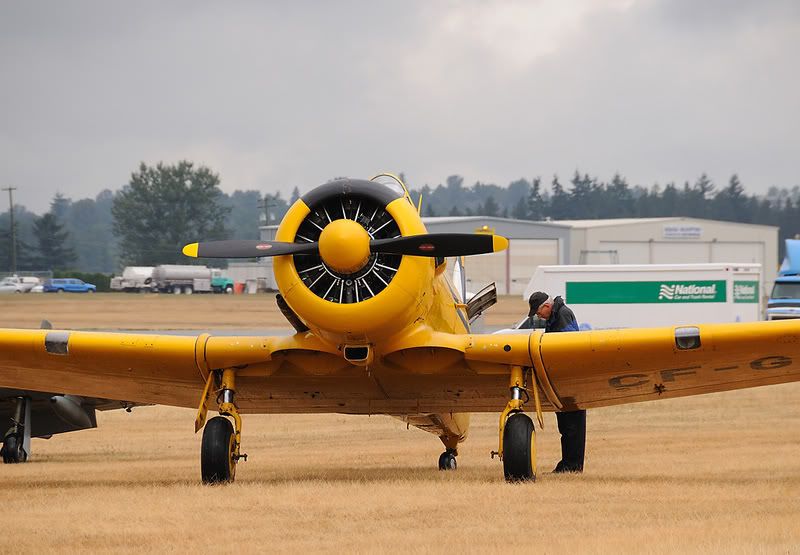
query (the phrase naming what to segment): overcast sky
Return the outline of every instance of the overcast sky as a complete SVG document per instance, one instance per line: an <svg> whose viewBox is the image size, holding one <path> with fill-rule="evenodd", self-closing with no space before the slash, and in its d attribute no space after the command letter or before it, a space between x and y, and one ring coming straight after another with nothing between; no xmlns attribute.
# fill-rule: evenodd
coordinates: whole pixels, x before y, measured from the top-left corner
<svg viewBox="0 0 800 555"><path fill-rule="evenodd" d="M2 0L0 18L0 187L17 186L16 201L37 212L45 211L55 191L76 199L123 186L140 162L194 160L219 172L224 190L304 191L335 176L368 177L381 171L404 172L412 186L435 185L456 172L469 184L479 181L504 185L519 177L560 175L568 178L576 168L608 180L617 170L638 184L692 181L703 171L722 184L736 171L750 192L800 184L800 6L799 1L655 0L344 2L47 2ZM7 199L0 196L0 211L7 210Z"/></svg>

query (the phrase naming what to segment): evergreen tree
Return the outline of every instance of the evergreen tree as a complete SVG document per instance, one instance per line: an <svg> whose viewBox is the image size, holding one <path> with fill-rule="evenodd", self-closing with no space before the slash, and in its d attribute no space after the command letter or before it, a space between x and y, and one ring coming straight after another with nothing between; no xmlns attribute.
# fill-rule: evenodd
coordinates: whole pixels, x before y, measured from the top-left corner
<svg viewBox="0 0 800 555"><path fill-rule="evenodd" d="M503 200L499 204L510 213L512 218L519 219L527 219L528 215L528 209L527 205L531 187L531 183L524 179L519 179L510 183L506 190L500 189L501 193L506 193L501 197Z"/></svg>
<svg viewBox="0 0 800 555"><path fill-rule="evenodd" d="M714 209L713 213L716 218L734 221L745 222L752 221L752 212L748 210L750 202L738 177L735 173L730 179L728 186L718 192L713 200Z"/></svg>
<svg viewBox="0 0 800 555"><path fill-rule="evenodd" d="M658 211L660 216L677 216L682 215L678 212L679 204L679 192L674 183L668 183L665 188L661 196L661 200Z"/></svg>
<svg viewBox="0 0 800 555"><path fill-rule="evenodd" d="M71 267L77 258L75 252L68 244L69 234L53 213L46 213L34 222L34 233L37 241L38 259L38 267L54 270L65 270Z"/></svg>
<svg viewBox="0 0 800 555"><path fill-rule="evenodd" d="M568 219L572 218L573 212L570 203L570 196L564 189L559 180L557 175L554 175L551 185L551 191L550 212L547 216L555 220Z"/></svg>
<svg viewBox="0 0 800 555"><path fill-rule="evenodd" d="M487 198L484 204L481 206L479 211L481 215L487 216L494 217L498 216L499 208L497 203L492 195L487 197Z"/></svg>
<svg viewBox="0 0 800 555"><path fill-rule="evenodd" d="M634 204L632 192L625 178L618 173L615 173L609 185L605 188L607 196L609 200L608 205L609 217L625 218L633 216L633 208Z"/></svg>
<svg viewBox="0 0 800 555"><path fill-rule="evenodd" d="M65 223L69 209L72 202L71 199L67 198L61 193L57 192L51 201L50 206L50 213L53 214L58 222Z"/></svg>
<svg viewBox="0 0 800 555"><path fill-rule="evenodd" d="M546 203L541 193L541 177L537 177L533 180L526 203L519 203L526 208L524 218L534 220L534 221L543 220L546 216L547 208Z"/></svg>

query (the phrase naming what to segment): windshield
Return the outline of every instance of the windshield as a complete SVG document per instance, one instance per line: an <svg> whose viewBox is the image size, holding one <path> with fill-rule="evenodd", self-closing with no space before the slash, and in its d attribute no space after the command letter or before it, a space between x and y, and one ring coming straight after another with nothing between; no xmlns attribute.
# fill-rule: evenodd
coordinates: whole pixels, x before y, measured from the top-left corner
<svg viewBox="0 0 800 555"><path fill-rule="evenodd" d="M791 283L775 283L771 296L771 299L800 299L800 282L795 282Z"/></svg>
<svg viewBox="0 0 800 555"><path fill-rule="evenodd" d="M371 179L371 181L378 183L387 187L396 192L400 196L405 196L406 192L405 184L398 177L391 174L379 174Z"/></svg>

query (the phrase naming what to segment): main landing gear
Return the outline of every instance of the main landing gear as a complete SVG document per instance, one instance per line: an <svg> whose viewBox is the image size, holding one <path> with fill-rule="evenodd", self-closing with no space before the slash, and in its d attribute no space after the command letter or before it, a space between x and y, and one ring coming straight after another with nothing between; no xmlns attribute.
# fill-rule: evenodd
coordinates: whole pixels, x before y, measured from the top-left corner
<svg viewBox="0 0 800 555"><path fill-rule="evenodd" d="M201 446L201 474L203 483L210 484L234 482L237 464L240 459L247 460L247 455L240 452L242 421L235 403L235 373L231 368L221 371L221 386L217 395L218 410L220 415L209 420L204 429ZM212 372L208 377L195 424L195 430L199 431L205 421L207 410L206 404L210 395L212 384L219 375ZM233 419L233 423L226 417L227 415Z"/></svg>
<svg viewBox="0 0 800 555"><path fill-rule="evenodd" d="M16 398L15 412L12 426L5 434L3 438L3 445L0 451L4 463L8 464L21 463L26 462L30 451L31 432L29 423L31 419L31 402L29 398L20 396Z"/></svg>
<svg viewBox="0 0 800 555"><path fill-rule="evenodd" d="M533 421L523 411L523 404L522 395L528 398L527 389L524 382L524 373L522 367L514 366L511 371L510 386L511 397L501 415L499 425L499 451L493 452L491 456L498 455L503 462L504 474L506 481L513 482L535 481L537 472L536 463L535 432ZM537 402L537 413L541 412L535 383L533 387Z"/></svg>

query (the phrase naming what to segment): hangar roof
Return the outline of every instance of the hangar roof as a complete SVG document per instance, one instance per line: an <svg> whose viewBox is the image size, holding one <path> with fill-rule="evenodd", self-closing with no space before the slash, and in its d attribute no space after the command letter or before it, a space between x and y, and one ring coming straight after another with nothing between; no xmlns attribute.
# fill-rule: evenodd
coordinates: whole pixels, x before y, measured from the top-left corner
<svg viewBox="0 0 800 555"><path fill-rule="evenodd" d="M572 220L555 220L551 222L553 223L575 228L590 228L612 226L619 226L641 224L665 222L678 221L688 221L707 222L717 224L726 224L738 226L773 227L778 227L761 224L756 224L691 217L678 216L672 217L634 218L598 219Z"/></svg>
<svg viewBox="0 0 800 555"><path fill-rule="evenodd" d="M572 225L568 223L552 221L540 221L516 219L490 216L427 216L422 218L425 223L439 224L454 223L462 223L474 221L494 221L506 223L516 223L526 225L549 226L554 227L567 228Z"/></svg>

